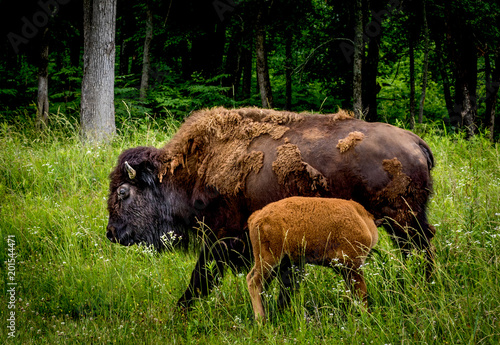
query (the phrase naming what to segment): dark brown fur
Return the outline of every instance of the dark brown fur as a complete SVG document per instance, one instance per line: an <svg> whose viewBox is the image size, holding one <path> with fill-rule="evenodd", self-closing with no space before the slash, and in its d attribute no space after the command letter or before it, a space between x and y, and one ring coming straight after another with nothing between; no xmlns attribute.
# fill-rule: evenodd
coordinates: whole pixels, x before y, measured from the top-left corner
<svg viewBox="0 0 500 345"><path fill-rule="evenodd" d="M250 251L245 226L248 215L271 202L295 195L329 197L352 199L360 203L378 220L387 219L389 225L387 229L401 248L407 250L414 246L427 250L431 261L430 241L434 235L434 229L427 223L426 206L432 187L430 171L433 165L432 153L427 144L413 133L383 123L370 123L354 119L343 111L331 115L301 114L254 108L233 109L215 108L196 112L189 117L169 143L162 148L133 148L122 153L115 169L111 174L108 235L111 240L126 244L145 242L162 249L161 236L172 237L184 244L197 233L191 229L201 219L212 230L204 234L205 240L199 260L192 275L190 285L179 302L188 305L194 296L207 294L215 281L213 275L206 271L207 261L216 261L220 277L228 263L233 267L248 266ZM337 147L339 140L347 138L356 131L355 145L342 152ZM126 160L137 172L137 177L131 181L124 166ZM121 185L127 186L129 198L119 199L118 194Z"/></svg>

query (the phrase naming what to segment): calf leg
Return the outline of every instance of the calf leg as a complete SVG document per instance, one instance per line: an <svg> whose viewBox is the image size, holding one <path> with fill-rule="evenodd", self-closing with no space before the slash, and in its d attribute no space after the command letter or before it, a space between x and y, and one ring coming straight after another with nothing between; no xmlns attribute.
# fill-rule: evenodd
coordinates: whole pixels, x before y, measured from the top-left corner
<svg viewBox="0 0 500 345"><path fill-rule="evenodd" d="M250 295L255 317L256 321L257 320L265 321L265 312L263 307L261 293L262 295L264 284L269 283L273 279L272 270L272 265L256 260L255 266L253 268L246 277L248 289Z"/></svg>
<svg viewBox="0 0 500 345"><path fill-rule="evenodd" d="M254 312L255 318L256 320L260 319L265 321L265 314L262 302L261 295L263 288L262 273L262 269L256 265L249 273L246 278L249 292Z"/></svg>

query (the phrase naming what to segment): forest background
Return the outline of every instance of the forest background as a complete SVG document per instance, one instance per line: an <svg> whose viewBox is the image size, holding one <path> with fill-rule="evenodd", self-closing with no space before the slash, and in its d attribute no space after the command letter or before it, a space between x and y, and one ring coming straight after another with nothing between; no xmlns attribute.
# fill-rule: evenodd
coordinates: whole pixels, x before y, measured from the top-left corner
<svg viewBox="0 0 500 345"><path fill-rule="evenodd" d="M116 120L119 124L129 117L172 117L182 120L193 110L218 105L237 107L252 105L299 111L334 112L339 108L349 109L369 121L383 121L400 124L413 128L414 123L440 123L451 129L464 129L469 137L486 128L493 141L499 125L494 122L498 107L497 96L500 83L500 7L498 1L457 0L453 1L377 0L338 1L230 0L200 1L149 0L117 3L115 29L115 76L114 99ZM50 124L50 114L61 114L78 122L81 109L84 43L84 7L81 2L68 0L2 2L2 48L0 54L0 105L2 121L19 121L37 116L37 123Z"/></svg>

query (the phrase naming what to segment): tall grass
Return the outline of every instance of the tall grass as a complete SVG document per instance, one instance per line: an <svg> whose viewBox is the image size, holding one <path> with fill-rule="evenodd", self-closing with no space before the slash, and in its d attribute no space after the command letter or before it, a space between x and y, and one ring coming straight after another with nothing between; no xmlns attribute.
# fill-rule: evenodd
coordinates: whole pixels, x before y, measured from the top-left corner
<svg viewBox="0 0 500 345"><path fill-rule="evenodd" d="M2 263L2 295L0 299L0 340L15 344L51 344L57 342L76 344L210 343L315 344L498 344L500 340L499 234L500 230L500 160L498 144L492 146L483 135L466 142L460 135L427 134L425 138L433 150L437 163L433 173L435 190L429 212L431 221L436 227L436 270L430 282L425 281L423 256L417 252L404 259L382 230L377 252L368 261L365 272L370 298L371 314L363 313L345 288L342 278L328 269L308 266L301 286L288 309L277 311L278 283L270 286L265 298L271 321L259 328L255 323L243 272L235 275L228 273L221 284L206 298L196 302L193 312L185 316L174 306L187 284L197 255L171 252L158 255L143 247L123 247L110 243L105 236L108 175L121 151L128 147L142 145L161 146L175 131L178 124L157 121L125 122L114 142L105 146L82 145L78 137L78 127L61 118L53 129L40 133L28 130L18 125L0 124L0 200L1 262L8 260L7 235L14 235L16 243L16 338L9 338L7 324L9 299L7 265Z"/></svg>

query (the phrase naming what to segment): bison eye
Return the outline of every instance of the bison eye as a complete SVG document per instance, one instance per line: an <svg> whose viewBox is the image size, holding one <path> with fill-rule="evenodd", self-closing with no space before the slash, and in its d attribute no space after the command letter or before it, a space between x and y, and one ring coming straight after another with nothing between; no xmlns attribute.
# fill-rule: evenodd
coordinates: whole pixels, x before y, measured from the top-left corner
<svg viewBox="0 0 500 345"><path fill-rule="evenodd" d="M118 190L118 197L120 200L124 200L125 199L129 196L130 192L128 187L124 186L121 186Z"/></svg>

